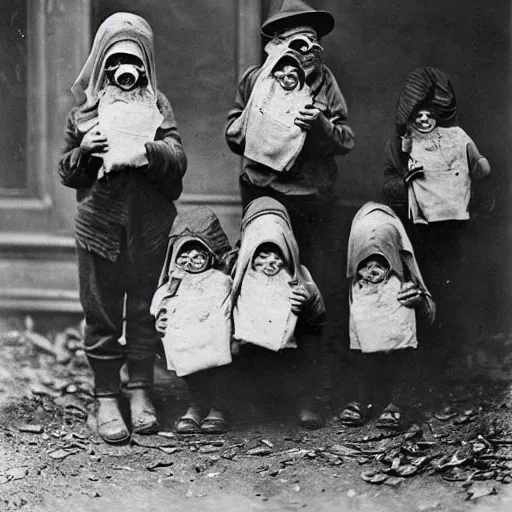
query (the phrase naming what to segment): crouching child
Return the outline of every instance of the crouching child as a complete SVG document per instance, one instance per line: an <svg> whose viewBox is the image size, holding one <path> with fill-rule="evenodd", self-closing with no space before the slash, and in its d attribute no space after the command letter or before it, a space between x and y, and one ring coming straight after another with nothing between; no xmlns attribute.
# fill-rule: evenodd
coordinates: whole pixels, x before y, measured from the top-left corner
<svg viewBox="0 0 512 512"><path fill-rule="evenodd" d="M324 423L317 402L321 401L318 390L320 386L321 342L322 327L325 316L323 299L307 268L300 263L298 246L292 231L289 217L284 206L272 198L262 197L251 202L245 210L242 221L242 230L239 254L233 270L233 299L234 353L242 345L253 344L276 352L298 348L299 363L304 369L303 379L308 387L308 394L303 403L299 418L303 426L317 428Z"/></svg>
<svg viewBox="0 0 512 512"><path fill-rule="evenodd" d="M156 320L156 329L161 334L168 367L186 380L190 393L190 402L186 413L177 420L176 431L184 434L203 433L218 434L227 430L227 423L217 404L222 377L220 366L231 363L231 278L223 272L221 262L231 247L216 215L209 209L200 207L187 214L179 215L171 231L166 259L162 271L159 286L153 298L151 312Z"/></svg>
<svg viewBox="0 0 512 512"><path fill-rule="evenodd" d="M406 376L410 370L412 352L418 345L416 330L416 311L421 310L431 322L435 313L435 306L425 285L416 261L412 246L402 224L396 215L389 207L375 203L367 203L357 213L352 223L348 248L347 276L350 280L350 348L358 366L358 382L353 401L349 403L340 415L340 420L344 425L359 426L365 421L368 407L378 391L387 405L375 423L378 428L395 429L401 427L402 413L410 388Z"/></svg>

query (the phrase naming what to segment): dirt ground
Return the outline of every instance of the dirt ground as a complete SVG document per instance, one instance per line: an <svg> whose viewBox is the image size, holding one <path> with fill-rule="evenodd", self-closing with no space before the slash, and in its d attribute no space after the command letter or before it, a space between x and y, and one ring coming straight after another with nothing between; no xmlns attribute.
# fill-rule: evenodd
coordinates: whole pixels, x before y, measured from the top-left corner
<svg viewBox="0 0 512 512"><path fill-rule="evenodd" d="M72 347L62 334L46 334L54 345L66 346L57 357L42 346L38 347L18 330L4 323L0 335L0 511L82 512L151 511L351 511L512 511L512 441L512 387L505 381L470 381L455 384L437 407L418 406L418 421L397 434L373 429L373 421L358 429L343 428L333 416L325 429L312 432L297 428L293 408L293 391L279 380L258 382L252 389L242 389L233 381L231 432L222 436L179 436L172 433L174 421L185 408L187 391L182 382L158 367L154 397L162 429L161 435L133 437L128 445L111 447L96 437L91 375L79 346Z"/></svg>

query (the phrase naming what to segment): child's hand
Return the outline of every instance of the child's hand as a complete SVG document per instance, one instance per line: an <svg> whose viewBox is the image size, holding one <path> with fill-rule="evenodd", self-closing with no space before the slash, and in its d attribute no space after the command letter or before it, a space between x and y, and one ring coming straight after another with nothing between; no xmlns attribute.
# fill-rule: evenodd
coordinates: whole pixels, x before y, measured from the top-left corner
<svg viewBox="0 0 512 512"><path fill-rule="evenodd" d="M166 329L168 321L167 309L163 308L158 313L156 319L155 327L158 333L163 337L165 334Z"/></svg>
<svg viewBox="0 0 512 512"><path fill-rule="evenodd" d="M397 296L398 301L404 306L410 308L416 308L421 303L422 299L422 295L421 291L417 288L415 284L409 281L404 283L403 284L400 291Z"/></svg>
<svg viewBox="0 0 512 512"><path fill-rule="evenodd" d="M109 147L108 148L107 138L101 133L100 129L96 126L87 132L82 139L80 146L87 154L96 153L104 153L108 151Z"/></svg>
<svg viewBox="0 0 512 512"><path fill-rule="evenodd" d="M296 314L300 314L311 299L311 294L301 283L292 287L290 297L291 308L292 312Z"/></svg>
<svg viewBox="0 0 512 512"><path fill-rule="evenodd" d="M312 105L307 105L299 111L298 115L295 119L295 124L303 130L308 131L315 129L322 125L324 115L321 110L316 107Z"/></svg>

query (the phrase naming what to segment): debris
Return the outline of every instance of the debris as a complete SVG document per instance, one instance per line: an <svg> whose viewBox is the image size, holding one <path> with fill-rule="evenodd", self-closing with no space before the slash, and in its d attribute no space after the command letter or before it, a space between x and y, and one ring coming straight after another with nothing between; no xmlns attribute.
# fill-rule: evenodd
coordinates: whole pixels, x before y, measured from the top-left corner
<svg viewBox="0 0 512 512"><path fill-rule="evenodd" d="M63 449L58 449L54 451L49 453L49 456L53 459L57 460L61 460L71 455L73 455L77 453L76 451L70 451Z"/></svg>
<svg viewBox="0 0 512 512"><path fill-rule="evenodd" d="M330 464L335 465L339 465L338 463L341 461L340 457L329 452L323 451L318 451L318 456L319 456L323 459Z"/></svg>
<svg viewBox="0 0 512 512"><path fill-rule="evenodd" d="M237 454L239 451L239 447L230 447L227 451L222 454L221 457L228 460L233 460L233 459Z"/></svg>
<svg viewBox="0 0 512 512"><path fill-rule="evenodd" d="M18 430L21 432L37 434L39 434L43 433L43 427L40 425L27 424L19 427Z"/></svg>
<svg viewBox="0 0 512 512"><path fill-rule="evenodd" d="M55 401L55 404L63 408L67 412L73 414L80 415L85 418L88 414L88 411L85 405L81 399L77 396L72 394L68 394L63 396L59 396Z"/></svg>
<svg viewBox="0 0 512 512"><path fill-rule="evenodd" d="M157 435L162 437L169 438L176 438L176 436L173 432L161 431L162 432L158 432Z"/></svg>
<svg viewBox="0 0 512 512"><path fill-rule="evenodd" d="M78 387L74 384L69 384L71 385L67 386L66 391L68 394L73 394L78 392Z"/></svg>
<svg viewBox="0 0 512 512"><path fill-rule="evenodd" d="M7 470L6 470L4 474L6 478L10 481L20 480L24 478L28 475L28 469L25 467L14 467L16 468L11 468Z"/></svg>
<svg viewBox="0 0 512 512"><path fill-rule="evenodd" d="M254 448L247 451L247 455L260 456L266 456L272 454L272 450L268 448L259 447L255 448Z"/></svg>
<svg viewBox="0 0 512 512"><path fill-rule="evenodd" d="M43 336L37 333L29 331L25 331L22 336L24 341L29 343L34 346L54 356L55 356L55 353L53 345L50 340Z"/></svg>
<svg viewBox="0 0 512 512"><path fill-rule="evenodd" d="M458 425L467 423L475 418L476 414L474 409L469 409L465 411L464 412L464 413L457 417L454 421L454 423Z"/></svg>
<svg viewBox="0 0 512 512"><path fill-rule="evenodd" d="M160 436L133 434L131 438L130 442L135 445L149 448L154 448L156 449L164 447L173 448L179 446L178 442L165 437Z"/></svg>
<svg viewBox="0 0 512 512"><path fill-rule="evenodd" d="M404 480L404 478L396 476L389 476L383 483L386 485L393 487L396 487L401 484Z"/></svg>
<svg viewBox="0 0 512 512"><path fill-rule="evenodd" d="M168 454L172 454L177 452L181 450L181 448L177 447L173 447L161 446L159 449L165 453Z"/></svg>
<svg viewBox="0 0 512 512"><path fill-rule="evenodd" d="M493 495L497 494L497 490L495 486L489 483L474 483L467 489L468 495L468 500L476 500L484 496Z"/></svg>
<svg viewBox="0 0 512 512"><path fill-rule="evenodd" d="M297 493L301 491L301 487L298 485L294 485L293 490L293 491Z"/></svg>
<svg viewBox="0 0 512 512"><path fill-rule="evenodd" d="M419 471L419 467L411 464L410 464L399 467L396 471L396 475L403 477L407 477L414 476Z"/></svg>
<svg viewBox="0 0 512 512"><path fill-rule="evenodd" d="M445 456L439 461L435 467L436 471L441 471L447 468L452 467L460 466L465 464L470 461L473 457L471 447L466 445L460 448L453 453Z"/></svg>
<svg viewBox="0 0 512 512"><path fill-rule="evenodd" d="M434 414L434 418L444 422L449 420L457 416L457 412L452 411L450 407L445 407L442 412L439 412Z"/></svg>
<svg viewBox="0 0 512 512"><path fill-rule="evenodd" d="M388 475L378 471L366 471L361 474L361 478L365 481L369 483L376 484L380 484L384 482L388 479Z"/></svg>
<svg viewBox="0 0 512 512"><path fill-rule="evenodd" d="M220 472L211 472L213 473L208 473L206 476L206 478L214 478L220 475Z"/></svg>
<svg viewBox="0 0 512 512"><path fill-rule="evenodd" d="M161 467L168 467L174 465L174 461L169 459L163 459L155 461L147 466L146 467L147 470L152 472Z"/></svg>
<svg viewBox="0 0 512 512"><path fill-rule="evenodd" d="M65 332L60 332L56 334L55 339L53 345L53 350L57 363L62 364L66 364L70 361L72 357L72 353L68 349L67 343L69 338Z"/></svg>
<svg viewBox="0 0 512 512"><path fill-rule="evenodd" d="M34 382L30 384L30 390L33 395L42 396L49 396L55 398L60 396L60 394L52 390L40 383L39 383Z"/></svg>
<svg viewBox="0 0 512 512"><path fill-rule="evenodd" d="M210 445L206 445L204 446L200 446L198 449L199 453L207 454L210 453L215 453L220 451L221 449L221 447Z"/></svg>
<svg viewBox="0 0 512 512"><path fill-rule="evenodd" d="M328 447L327 451L332 454L346 457L350 457L357 456L361 455L361 450L354 449L344 445L338 444Z"/></svg>

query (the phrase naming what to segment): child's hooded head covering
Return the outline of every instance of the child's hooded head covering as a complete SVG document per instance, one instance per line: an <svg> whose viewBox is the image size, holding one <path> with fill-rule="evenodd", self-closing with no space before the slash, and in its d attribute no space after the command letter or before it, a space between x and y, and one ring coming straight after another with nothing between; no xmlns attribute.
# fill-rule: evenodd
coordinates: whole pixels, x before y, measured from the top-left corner
<svg viewBox="0 0 512 512"><path fill-rule="evenodd" d="M194 242L199 243L204 246L217 262L221 260L224 255L231 250L231 246L218 218L214 212L208 208L204 207L198 207L191 211L180 214L177 216L169 236L169 242L166 257L160 278L159 286L162 286L169 278L169 273L175 269L177 256L184 245L190 242Z"/></svg>
<svg viewBox="0 0 512 512"><path fill-rule="evenodd" d="M355 278L359 265L370 256L377 254L385 257L391 269L403 282L404 278L404 264L405 264L412 280L421 290L425 292L431 315L435 313L435 305L421 275L410 240L401 222L392 209L387 206L378 203L368 202L360 208L353 220L349 237L347 265L347 278L351 279Z"/></svg>
<svg viewBox="0 0 512 512"><path fill-rule="evenodd" d="M257 250L261 245L271 243L276 245L281 251L287 269L293 281L297 280L304 281L308 280L300 263L298 246L294 237L289 216L285 207L277 201L269 197L261 197L251 202L246 208L242 219L241 242L238 258L234 271L233 293L235 299L239 292L246 270L251 266Z"/></svg>
<svg viewBox="0 0 512 512"><path fill-rule="evenodd" d="M397 105L396 122L397 134L401 136L405 134L407 124L416 111L421 108L432 111L439 125L445 127L456 126L458 122L458 114L455 94L449 78L443 71L433 67L417 68L408 74Z"/></svg>
<svg viewBox="0 0 512 512"><path fill-rule="evenodd" d="M71 89L79 108L76 117L78 129L82 132L86 132L97 123L97 109L100 91L104 88L106 82L105 65L107 58L116 53L123 53L133 55L141 59L147 74L149 86L155 94L157 90L154 53L153 32L146 20L139 16L131 13L119 12L107 18L101 25L96 34L91 51L85 64Z"/></svg>

